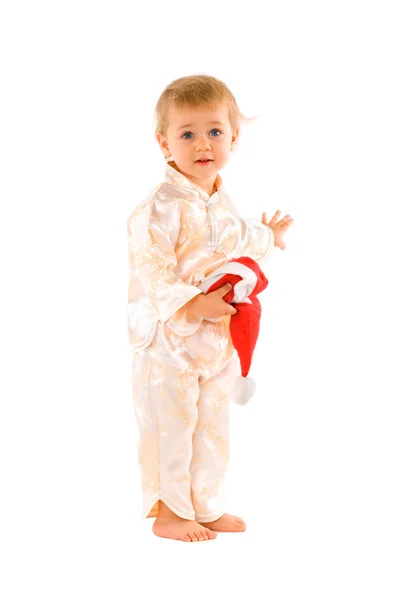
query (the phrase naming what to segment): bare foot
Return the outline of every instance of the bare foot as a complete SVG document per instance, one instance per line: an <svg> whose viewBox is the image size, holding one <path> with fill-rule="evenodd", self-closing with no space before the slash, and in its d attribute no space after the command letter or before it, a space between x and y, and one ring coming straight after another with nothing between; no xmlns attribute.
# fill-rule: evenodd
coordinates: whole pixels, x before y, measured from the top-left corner
<svg viewBox="0 0 400 600"><path fill-rule="evenodd" d="M214 531L229 532L241 532L245 531L246 527L245 522L239 517L224 513L220 518L212 522L206 522L208 523L201 522L201 526L202 525Z"/></svg>
<svg viewBox="0 0 400 600"><path fill-rule="evenodd" d="M159 510L158 515L153 525L152 529L154 534L160 537L170 538L187 542L194 542L217 538L217 534L204 526L193 520L189 520L181 518L172 511L161 501L159 501Z"/></svg>

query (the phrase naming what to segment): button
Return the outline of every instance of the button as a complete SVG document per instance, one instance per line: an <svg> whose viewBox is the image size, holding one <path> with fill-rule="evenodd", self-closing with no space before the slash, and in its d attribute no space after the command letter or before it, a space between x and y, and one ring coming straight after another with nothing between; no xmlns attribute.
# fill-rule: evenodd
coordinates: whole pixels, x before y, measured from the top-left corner
<svg viewBox="0 0 400 600"><path fill-rule="evenodd" d="M204 273L195 273L193 279L193 281L197 284L198 284L202 283L205 277Z"/></svg>

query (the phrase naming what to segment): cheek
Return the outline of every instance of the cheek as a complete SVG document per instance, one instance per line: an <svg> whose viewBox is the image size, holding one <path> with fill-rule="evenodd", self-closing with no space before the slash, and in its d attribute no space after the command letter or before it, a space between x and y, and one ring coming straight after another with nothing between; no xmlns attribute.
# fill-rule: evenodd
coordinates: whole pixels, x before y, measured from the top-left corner
<svg viewBox="0 0 400 600"><path fill-rule="evenodd" d="M175 149L175 154L178 156L184 157L189 155L192 153L191 149L187 146L186 145L178 144Z"/></svg>
<svg viewBox="0 0 400 600"><path fill-rule="evenodd" d="M184 152L189 149L190 149L190 143L184 140L177 140L179 141L175 142L175 146L177 150L177 151Z"/></svg>
<svg viewBox="0 0 400 600"><path fill-rule="evenodd" d="M229 152L231 145L230 141L226 138L222 140L219 140L216 146L220 151L225 153L228 152Z"/></svg>

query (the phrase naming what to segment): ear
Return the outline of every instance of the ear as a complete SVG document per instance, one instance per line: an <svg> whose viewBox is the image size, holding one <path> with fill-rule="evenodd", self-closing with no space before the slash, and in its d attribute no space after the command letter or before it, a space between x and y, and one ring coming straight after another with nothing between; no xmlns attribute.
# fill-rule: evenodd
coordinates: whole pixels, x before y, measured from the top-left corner
<svg viewBox="0 0 400 600"><path fill-rule="evenodd" d="M159 132L157 132L156 135L157 142L158 142L163 152L166 151L168 151L169 153L168 143L165 137Z"/></svg>
<svg viewBox="0 0 400 600"><path fill-rule="evenodd" d="M232 144L236 143L238 139L240 130L239 127L233 130L232 131Z"/></svg>

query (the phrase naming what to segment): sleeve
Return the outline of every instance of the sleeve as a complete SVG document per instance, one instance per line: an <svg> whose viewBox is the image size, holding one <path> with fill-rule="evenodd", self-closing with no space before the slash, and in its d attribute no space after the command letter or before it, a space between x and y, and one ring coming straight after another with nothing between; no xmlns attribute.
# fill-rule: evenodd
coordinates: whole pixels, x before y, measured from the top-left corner
<svg viewBox="0 0 400 600"><path fill-rule="evenodd" d="M272 253L274 246L274 235L273 231L269 226L265 225L259 219L246 219L240 218L241 224L241 235L240 256L248 256L258 263L264 262Z"/></svg>
<svg viewBox="0 0 400 600"><path fill-rule="evenodd" d="M159 319L163 324L191 299L202 292L198 287L185 283L175 272L177 261L174 249L178 237L180 226L180 211L178 199L167 199L155 196L150 202L139 218L130 221L128 229L129 247L134 256L135 272L143 288L148 295Z"/></svg>

